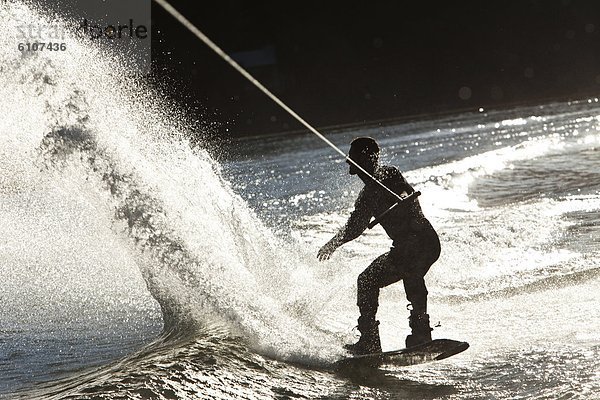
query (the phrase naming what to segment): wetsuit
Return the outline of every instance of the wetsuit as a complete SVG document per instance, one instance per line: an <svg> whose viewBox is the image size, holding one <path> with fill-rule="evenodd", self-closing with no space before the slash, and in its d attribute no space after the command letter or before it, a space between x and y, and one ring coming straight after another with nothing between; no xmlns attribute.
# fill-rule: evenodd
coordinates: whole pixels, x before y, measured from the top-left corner
<svg viewBox="0 0 600 400"><path fill-rule="evenodd" d="M385 216L380 223L393 242L390 251L376 258L358 277L357 303L362 317L369 320L374 319L378 308L379 289L403 279L407 299L412 305L414 313L426 313L428 292L425 285L424 276L440 254L440 242L437 234L422 212L417 198L397 207ZM364 232L372 218L380 215L396 202L397 198L376 183L371 181L364 186L355 203L355 207L346 224L333 239L340 245L356 238ZM378 166L373 176L395 193L404 196L415 191L396 167L389 166Z"/></svg>

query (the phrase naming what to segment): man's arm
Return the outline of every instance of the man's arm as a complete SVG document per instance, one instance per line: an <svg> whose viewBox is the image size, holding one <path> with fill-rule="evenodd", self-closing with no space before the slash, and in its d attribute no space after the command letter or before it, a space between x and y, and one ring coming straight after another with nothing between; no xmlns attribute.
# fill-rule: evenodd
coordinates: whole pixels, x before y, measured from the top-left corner
<svg viewBox="0 0 600 400"><path fill-rule="evenodd" d="M344 227L328 242L319 250L318 257L321 261L329 259L332 253L340 246L359 237L367 228L372 215L369 209L365 193L365 189L363 189L359 195L355 203L355 207Z"/></svg>

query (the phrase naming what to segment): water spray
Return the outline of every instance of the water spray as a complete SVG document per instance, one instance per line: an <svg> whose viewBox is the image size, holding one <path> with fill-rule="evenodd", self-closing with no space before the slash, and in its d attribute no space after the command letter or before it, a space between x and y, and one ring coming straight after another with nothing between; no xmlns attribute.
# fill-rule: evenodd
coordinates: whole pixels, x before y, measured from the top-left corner
<svg viewBox="0 0 600 400"><path fill-rule="evenodd" d="M372 229L381 219L385 215L404 201L418 197L421 193L417 191L412 193L407 197L403 197L396 193L386 186L363 168L328 139L270 91L265 86L242 67L185 17L178 11L166 0L153 0L162 7L173 17L189 30L232 67L277 104L315 135L343 157L350 163L371 179L388 192L398 199L391 207L375 219L368 227Z"/></svg>

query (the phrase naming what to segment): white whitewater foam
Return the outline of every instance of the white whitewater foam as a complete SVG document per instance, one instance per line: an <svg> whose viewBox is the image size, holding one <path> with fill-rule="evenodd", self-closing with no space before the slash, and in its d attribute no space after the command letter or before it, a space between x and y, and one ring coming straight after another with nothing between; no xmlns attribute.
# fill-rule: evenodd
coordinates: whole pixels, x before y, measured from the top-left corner
<svg viewBox="0 0 600 400"><path fill-rule="evenodd" d="M0 126L0 166L3 171L0 189L2 195L25 196L29 191L43 195L53 186L59 194L56 199L44 198L53 215L69 213L60 197L77 198L95 207L86 209L97 214L86 217L103 226L93 247L118 246L115 252L131 254L130 261L137 264L152 294L163 308L167 322L203 326L219 321L246 337L259 351L281 358L316 362L335 358L339 353L339 343L314 328L314 317L325 291L311 278L313 267L304 260L301 252L289 250L264 226L221 176L218 165L204 150L191 148L184 138L187 126L177 120L177 110L171 110L137 80L121 77L118 60L97 57L102 52L73 38L67 39L69 52L24 54L14 51L10 33L19 21L41 23L45 18L22 5L0 10L1 61L0 96L6 115ZM57 248L40 244L41 229L53 229L62 234L67 242L76 240L80 233L72 225L66 232L60 219L48 219L42 214L39 226L24 225L22 235L42 258ZM78 274L70 275L60 259L56 263L50 262L44 273L57 281L81 278ZM14 288L10 296L21 296L26 305L27 293ZM105 235L110 228L118 239L112 242ZM16 253L15 268L26 268ZM85 246L73 251L84 252ZM94 268L91 259L87 268Z"/></svg>

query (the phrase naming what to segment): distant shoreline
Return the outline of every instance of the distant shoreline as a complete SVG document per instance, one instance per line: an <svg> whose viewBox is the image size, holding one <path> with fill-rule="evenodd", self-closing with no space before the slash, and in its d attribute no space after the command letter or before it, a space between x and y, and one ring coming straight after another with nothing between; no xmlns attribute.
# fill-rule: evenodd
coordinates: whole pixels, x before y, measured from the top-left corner
<svg viewBox="0 0 600 400"><path fill-rule="evenodd" d="M479 108L465 107L465 108L431 112L427 113L413 114L381 119L322 126L315 127L318 131L329 133L344 131L360 128L385 127L407 122L441 118L461 115L469 112L475 114L480 113ZM587 96L574 98L547 98L540 102L513 102L487 108L483 106L483 113L495 111L510 111L508 110L524 107L543 107L558 104L572 103L577 104L587 102L591 98L600 97L600 93L595 93ZM243 134L232 134L229 139L237 142L247 140L276 137L286 135L296 135L308 132L307 128L301 129L300 128L276 132Z"/></svg>

